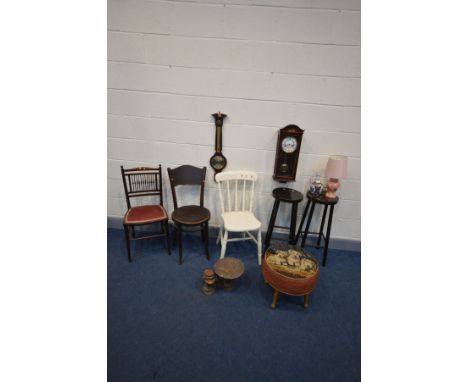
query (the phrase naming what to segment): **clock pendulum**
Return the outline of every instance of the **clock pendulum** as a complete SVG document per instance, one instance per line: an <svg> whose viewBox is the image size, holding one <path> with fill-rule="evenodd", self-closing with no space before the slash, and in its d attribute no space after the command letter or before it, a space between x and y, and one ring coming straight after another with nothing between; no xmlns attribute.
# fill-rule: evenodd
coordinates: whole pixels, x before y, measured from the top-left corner
<svg viewBox="0 0 468 382"><path fill-rule="evenodd" d="M210 159L210 164L215 172L214 176L225 168L227 164L227 160L222 153L222 127L224 118L228 116L220 112L212 114L215 120L216 131L215 140L215 151L214 155Z"/></svg>

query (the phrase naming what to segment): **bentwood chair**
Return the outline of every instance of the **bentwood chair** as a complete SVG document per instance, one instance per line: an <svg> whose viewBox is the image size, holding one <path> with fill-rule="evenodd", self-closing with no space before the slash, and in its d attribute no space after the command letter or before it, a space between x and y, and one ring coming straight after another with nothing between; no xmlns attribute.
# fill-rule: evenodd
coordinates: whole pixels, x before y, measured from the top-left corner
<svg viewBox="0 0 468 382"><path fill-rule="evenodd" d="M214 177L218 183L219 196L221 205L221 211L222 223L220 226L217 243L221 242L221 253L220 258L224 258L228 242L244 240L251 240L255 242L257 246L258 263L261 265L262 248L261 237L261 223L255 216L252 211L253 207L255 184L257 180L257 174L250 171L232 171L228 172L219 173ZM242 237L228 238L228 233L242 233ZM252 235L251 231L257 231L257 239Z"/></svg>
<svg viewBox="0 0 468 382"><path fill-rule="evenodd" d="M127 205L128 209L124 217L124 225L129 263L132 261L131 254L131 241L136 240L149 239L157 237L165 236L168 254L170 255L170 242L169 235L168 216L163 206L162 179L161 164L158 168L144 167L125 169L121 165L121 171L124 187ZM151 224L160 224L162 230L151 235L136 236L135 231L136 226L150 225ZM130 201L133 198L151 197L152 196L159 196L159 204L148 204L132 207Z"/></svg>
<svg viewBox="0 0 468 382"><path fill-rule="evenodd" d="M189 165L183 165L174 169L168 168L168 173L170 181L174 205L174 210L172 214L172 219L175 226L176 236L178 240L179 252L179 265L181 265L183 260L183 242L182 237L183 227L190 227L191 229L186 231L193 231L192 227L200 226L202 239L205 245L206 258L210 260L208 245L208 222L210 218L210 211L203 206L204 202L204 190L206 171L206 167L200 168ZM200 197L199 205L193 205L179 206L176 193L176 187L183 185L191 185L200 186Z"/></svg>

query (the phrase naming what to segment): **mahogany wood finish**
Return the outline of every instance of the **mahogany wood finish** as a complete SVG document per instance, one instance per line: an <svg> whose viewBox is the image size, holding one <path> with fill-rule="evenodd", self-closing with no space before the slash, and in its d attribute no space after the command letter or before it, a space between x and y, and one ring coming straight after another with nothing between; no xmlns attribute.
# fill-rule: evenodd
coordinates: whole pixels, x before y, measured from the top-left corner
<svg viewBox="0 0 468 382"><path fill-rule="evenodd" d="M273 179L282 182L295 181L302 138L304 130L295 125L291 124L279 130L277 143L276 154L274 169ZM288 153L283 150L282 146L282 142L286 137L291 137L295 139L297 143L296 149L292 152Z"/></svg>
<svg viewBox="0 0 468 382"><path fill-rule="evenodd" d="M183 261L183 247L182 234L184 226L192 227L200 226L202 239L205 245L205 251L207 259L210 259L208 244L208 222L210 218L210 211L204 207L204 191L206 172L206 167L200 168L189 165L183 165L175 169L167 168L171 187L174 206L174 210L171 216L175 226L176 235L179 247L179 264L181 265ZM200 201L199 205L179 206L177 199L176 187L181 185L196 185L200 186Z"/></svg>
<svg viewBox="0 0 468 382"><path fill-rule="evenodd" d="M219 112L212 114L215 120L216 131L215 142L215 151L214 155L210 159L210 165L213 169L215 173L214 176L225 168L227 164L227 160L222 153L222 128L224 119L228 115Z"/></svg>
<svg viewBox="0 0 468 382"><path fill-rule="evenodd" d="M124 227L126 239L128 258L129 262L132 262L131 251L131 241L136 240L148 239L165 236L168 254L171 255L169 234L168 217L163 205L162 180L161 164L157 168L149 167L142 167L125 169L121 165L121 173L125 192L127 207L128 209L124 218ZM150 235L136 236L135 231L136 226L150 225L151 224L160 224L162 231ZM135 207L131 207L131 200L134 198L153 196L159 197L159 204L142 205Z"/></svg>

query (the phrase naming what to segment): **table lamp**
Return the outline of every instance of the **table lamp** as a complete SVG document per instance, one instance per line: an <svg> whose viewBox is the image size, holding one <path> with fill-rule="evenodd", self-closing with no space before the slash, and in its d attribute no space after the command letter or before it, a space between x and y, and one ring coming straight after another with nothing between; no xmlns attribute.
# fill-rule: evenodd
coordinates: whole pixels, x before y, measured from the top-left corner
<svg viewBox="0 0 468 382"><path fill-rule="evenodd" d="M340 155L331 155L328 160L326 168L325 175L329 179L327 185L327 191L325 195L327 199L335 199L337 190L340 186L339 179L346 178L347 174L347 157Z"/></svg>

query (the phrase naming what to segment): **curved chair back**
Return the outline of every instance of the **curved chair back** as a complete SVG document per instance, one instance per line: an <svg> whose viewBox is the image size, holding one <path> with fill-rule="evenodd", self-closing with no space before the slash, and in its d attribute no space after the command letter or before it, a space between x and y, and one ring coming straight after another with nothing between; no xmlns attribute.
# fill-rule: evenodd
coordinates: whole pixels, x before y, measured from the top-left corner
<svg viewBox="0 0 468 382"><path fill-rule="evenodd" d="M206 167L200 168L194 166L188 165L183 165L174 169L168 168L168 172L174 204L174 208L177 209L178 208L176 192L174 187L181 185L196 185L200 186L200 206L203 206L204 202L204 190L206 171Z"/></svg>
<svg viewBox="0 0 468 382"><path fill-rule="evenodd" d="M215 177L215 179L218 183L218 187L222 213L237 211L248 211L252 212L254 196L255 184L258 178L256 173L251 171L227 171L229 172L218 173Z"/></svg>

